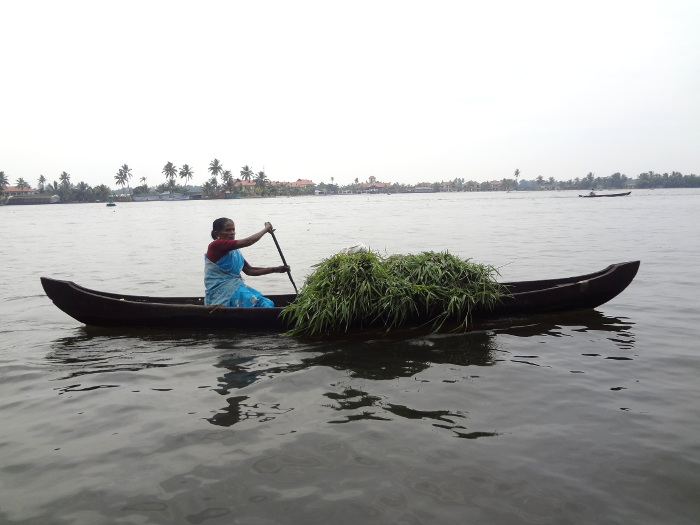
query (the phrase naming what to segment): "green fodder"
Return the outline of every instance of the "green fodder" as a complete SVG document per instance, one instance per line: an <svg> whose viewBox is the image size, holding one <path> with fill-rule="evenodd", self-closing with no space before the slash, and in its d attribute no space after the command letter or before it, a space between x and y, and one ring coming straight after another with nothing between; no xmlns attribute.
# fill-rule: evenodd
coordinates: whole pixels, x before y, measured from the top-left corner
<svg viewBox="0 0 700 525"><path fill-rule="evenodd" d="M461 327L468 324L471 311L476 305L493 306L500 298L504 289L494 280L498 272L494 267L461 259L446 252L425 252L418 254L383 256L371 251L357 254L336 254L322 261L307 279L296 300L284 309L282 314L292 327L288 333L292 335L311 336L373 326L384 326L387 331L417 321L427 324L432 331L437 331L448 321L458 321Z"/></svg>

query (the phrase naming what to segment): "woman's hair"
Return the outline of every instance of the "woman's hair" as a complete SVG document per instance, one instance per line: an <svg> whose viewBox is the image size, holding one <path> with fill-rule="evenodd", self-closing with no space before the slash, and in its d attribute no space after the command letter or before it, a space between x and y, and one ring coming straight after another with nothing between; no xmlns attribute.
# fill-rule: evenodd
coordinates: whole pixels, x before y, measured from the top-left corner
<svg viewBox="0 0 700 525"><path fill-rule="evenodd" d="M214 220L211 233L211 237L215 240L217 239L216 234L224 229L225 224L230 221L230 222L234 222L231 219L224 217Z"/></svg>

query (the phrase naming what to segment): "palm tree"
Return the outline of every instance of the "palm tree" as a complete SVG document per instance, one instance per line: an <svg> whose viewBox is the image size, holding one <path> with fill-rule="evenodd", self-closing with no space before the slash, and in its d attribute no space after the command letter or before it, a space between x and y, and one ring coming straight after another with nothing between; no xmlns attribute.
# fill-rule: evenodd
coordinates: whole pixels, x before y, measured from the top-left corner
<svg viewBox="0 0 700 525"><path fill-rule="evenodd" d="M5 188L9 185L9 182L6 175L5 175L4 171L0 171L0 194L1 196L4 192Z"/></svg>
<svg viewBox="0 0 700 525"><path fill-rule="evenodd" d="M175 180L178 175L177 169L175 168L176 169L171 169L166 171L164 170L166 177L166 185L169 189L173 189L175 185Z"/></svg>
<svg viewBox="0 0 700 525"><path fill-rule="evenodd" d="M46 178L42 175L39 176L38 183L39 191L40 193L44 193L45 189Z"/></svg>
<svg viewBox="0 0 700 525"><path fill-rule="evenodd" d="M21 177L16 181L16 186L18 190L22 190L26 188L29 188L29 186L25 180Z"/></svg>
<svg viewBox="0 0 700 525"><path fill-rule="evenodd" d="M80 199L84 203L89 189L90 188L88 184L84 182L80 181L76 186L76 195L75 193L76 200Z"/></svg>
<svg viewBox="0 0 700 525"><path fill-rule="evenodd" d="M122 186L123 190L123 186L128 184L128 178L127 173L122 169L124 168L120 168L115 176L115 178L116 184Z"/></svg>
<svg viewBox="0 0 700 525"><path fill-rule="evenodd" d="M67 172L63 171L59 177L60 182L62 186L68 187L70 184L70 176Z"/></svg>
<svg viewBox="0 0 700 525"><path fill-rule="evenodd" d="M515 180L516 186L515 190L516 189L517 191L518 179L518 178L520 174L520 170L518 169L516 169L514 173Z"/></svg>
<svg viewBox="0 0 700 525"><path fill-rule="evenodd" d="M241 169L240 174L242 179L248 182L249 182L254 174L251 168L247 165L246 165Z"/></svg>
<svg viewBox="0 0 700 525"><path fill-rule="evenodd" d="M256 187L259 187L262 195L266 195L266 188L269 181L264 171L260 171L257 175L255 181Z"/></svg>
<svg viewBox="0 0 700 525"><path fill-rule="evenodd" d="M179 175L181 179L185 178L185 186L186 186L188 182L193 176L193 170L187 165L189 164L184 164L180 170Z"/></svg>
<svg viewBox="0 0 700 525"><path fill-rule="evenodd" d="M586 175L585 179L587 182L587 187L591 189L595 188L594 187L594 174L591 172L590 172Z"/></svg>
<svg viewBox="0 0 700 525"><path fill-rule="evenodd" d="M107 186L103 184L97 186L93 189L93 193L96 199L100 201L105 201L109 198L111 193L111 189Z"/></svg>
<svg viewBox="0 0 700 525"><path fill-rule="evenodd" d="M57 188L57 192L62 202L70 202L72 198L72 185L70 182L70 176L67 172L63 171L59 177L60 184Z"/></svg>
<svg viewBox="0 0 700 525"><path fill-rule="evenodd" d="M214 177L218 177L223 171L223 169L218 159L214 159L210 164L208 168L208 170L211 174Z"/></svg>
<svg viewBox="0 0 700 525"><path fill-rule="evenodd" d="M174 182L177 176L178 176L178 172L175 170L169 170L166 174L166 186L170 188L174 187Z"/></svg>
<svg viewBox="0 0 700 525"><path fill-rule="evenodd" d="M168 162L164 167L162 171L162 172L165 176L167 181L171 180L175 178L177 174L177 169L172 162Z"/></svg>
<svg viewBox="0 0 700 525"><path fill-rule="evenodd" d="M143 175L140 179L140 181L143 185L143 191L145 194L148 190L147 183L146 185L147 178L144 176Z"/></svg>
<svg viewBox="0 0 700 525"><path fill-rule="evenodd" d="M203 186L202 189L205 198L211 198L215 195L216 191L215 187L212 185L211 181L206 181Z"/></svg>
<svg viewBox="0 0 700 525"><path fill-rule="evenodd" d="M124 172L128 189L129 193L130 195L131 193L130 187L129 185L129 181L132 177L131 170L126 163L125 165L122 165L121 170Z"/></svg>
<svg viewBox="0 0 700 525"><path fill-rule="evenodd" d="M230 170L225 170L222 174L222 179L223 185L225 190L229 191L233 191L235 184L233 180L232 174Z"/></svg>
<svg viewBox="0 0 700 525"><path fill-rule="evenodd" d="M127 164L123 164L119 169L116 175L115 174L115 179L117 184L122 186L126 184L128 189L129 195L131 192L129 184L129 181L132 176L131 171Z"/></svg>
<svg viewBox="0 0 700 525"><path fill-rule="evenodd" d="M509 191L515 189L517 189L517 184L514 179L507 179L505 178L501 180L501 185L498 189L505 191Z"/></svg>
<svg viewBox="0 0 700 525"><path fill-rule="evenodd" d="M115 179L115 183L118 185L123 187L127 183L125 174L122 173L121 168L114 177Z"/></svg>

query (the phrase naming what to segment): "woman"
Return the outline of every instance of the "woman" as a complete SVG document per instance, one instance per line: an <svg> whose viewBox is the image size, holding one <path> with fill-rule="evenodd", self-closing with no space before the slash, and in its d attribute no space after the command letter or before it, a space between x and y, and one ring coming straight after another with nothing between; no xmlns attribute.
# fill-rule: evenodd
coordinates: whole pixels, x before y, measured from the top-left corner
<svg viewBox="0 0 700 525"><path fill-rule="evenodd" d="M211 234L214 241L209 244L205 259L205 305L219 304L224 306L245 307L271 307L275 304L256 290L245 285L241 275L241 269L246 275L255 276L264 275L272 273L284 273L289 271L289 266L280 266L267 268L251 266L243 257L238 249L250 246L260 240L265 234L274 230L270 223L266 222L263 230L244 239L235 240L235 224L229 218L219 218L213 222L213 228Z"/></svg>

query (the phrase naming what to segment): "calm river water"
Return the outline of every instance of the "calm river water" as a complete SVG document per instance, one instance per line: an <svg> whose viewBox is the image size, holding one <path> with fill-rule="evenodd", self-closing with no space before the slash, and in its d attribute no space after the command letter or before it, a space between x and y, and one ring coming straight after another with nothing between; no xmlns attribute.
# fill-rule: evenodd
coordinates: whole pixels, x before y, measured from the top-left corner
<svg viewBox="0 0 700 525"><path fill-rule="evenodd" d="M197 202L137 203L1 207L0 498L0 523L88 525L99 523L168 524L599 524L697 524L700 519L700 300L700 190L639 190L622 199L580 199L577 192L533 192L311 197ZM278 335L87 329L58 310L44 294L38 278L43 275L72 280L94 289L144 295L202 295L203 258L213 218L232 216L242 238L271 221L298 287L316 262L358 241L387 254L442 250L499 267L503 280L550 278L593 272L617 261L642 260L639 276L623 294L594 311L542 318L468 333L388 340L305 342ZM271 238L245 250L247 259L257 266L281 264ZM286 274L247 279L249 284L269 294L293 291Z"/></svg>

